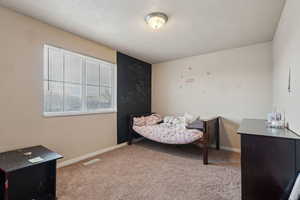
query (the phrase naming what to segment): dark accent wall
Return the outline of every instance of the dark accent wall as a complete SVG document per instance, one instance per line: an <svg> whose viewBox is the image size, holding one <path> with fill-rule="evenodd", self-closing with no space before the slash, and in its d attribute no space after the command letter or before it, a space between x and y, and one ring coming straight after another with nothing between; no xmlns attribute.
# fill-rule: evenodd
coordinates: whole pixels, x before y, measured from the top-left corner
<svg viewBox="0 0 300 200"><path fill-rule="evenodd" d="M129 126L128 123L130 114L151 112L151 72L152 68L151 64L147 63L126 55L122 53L118 52L117 55L117 111L117 136L118 144L122 143L127 141L128 135L128 130ZM135 137L139 137L136 134Z"/></svg>

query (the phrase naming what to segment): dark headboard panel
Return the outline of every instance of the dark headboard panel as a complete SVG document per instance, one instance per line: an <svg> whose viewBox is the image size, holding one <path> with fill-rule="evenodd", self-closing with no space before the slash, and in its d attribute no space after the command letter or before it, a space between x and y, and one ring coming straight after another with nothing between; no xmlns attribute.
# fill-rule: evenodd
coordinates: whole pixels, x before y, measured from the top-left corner
<svg viewBox="0 0 300 200"><path fill-rule="evenodd" d="M118 144L122 143L127 141L128 137L129 125L129 118L130 114L135 113L151 113L151 68L152 68L151 64L147 63L118 52L117 55L117 87L118 92L117 97L117 107L118 111L117 116L117 124Z"/></svg>

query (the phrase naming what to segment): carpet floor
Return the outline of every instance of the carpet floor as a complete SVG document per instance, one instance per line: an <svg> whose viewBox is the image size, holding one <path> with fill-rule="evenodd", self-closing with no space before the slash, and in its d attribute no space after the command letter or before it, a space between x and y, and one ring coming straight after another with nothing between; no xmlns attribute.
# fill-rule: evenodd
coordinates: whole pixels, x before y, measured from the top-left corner
<svg viewBox="0 0 300 200"><path fill-rule="evenodd" d="M224 151L217 151L212 148L209 152L209 165L202 165L202 150L196 146L190 145L182 146L164 145L145 140L129 146L126 146L116 150L94 157L102 160L98 162L85 167L81 162L58 170L57 194L59 200L241 200L241 195L240 155L236 153Z"/></svg>

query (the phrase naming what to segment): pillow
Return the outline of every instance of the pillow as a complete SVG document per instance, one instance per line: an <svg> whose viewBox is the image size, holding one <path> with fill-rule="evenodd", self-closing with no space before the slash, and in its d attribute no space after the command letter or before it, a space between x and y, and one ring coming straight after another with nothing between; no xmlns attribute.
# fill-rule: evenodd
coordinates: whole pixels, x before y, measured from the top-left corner
<svg viewBox="0 0 300 200"><path fill-rule="evenodd" d="M196 119L196 120L188 124L186 128L191 129L202 129L203 131L204 125L204 124L202 120L198 119Z"/></svg>
<svg viewBox="0 0 300 200"><path fill-rule="evenodd" d="M162 122L162 117L160 115L156 114L152 114L152 115L145 117L145 122L146 126L149 126L154 125L160 122L161 120Z"/></svg>
<svg viewBox="0 0 300 200"><path fill-rule="evenodd" d="M185 113L183 117L185 118L185 123L188 124L194 121L195 120L194 116L188 113Z"/></svg>
<svg viewBox="0 0 300 200"><path fill-rule="evenodd" d="M145 121L145 117L143 116L141 117L134 117L133 120L133 126L145 126L146 125Z"/></svg>
<svg viewBox="0 0 300 200"><path fill-rule="evenodd" d="M144 117L145 116L139 117L134 117L133 120L133 125L136 126L149 126L154 125L158 123L163 120L162 119L161 116L157 114L152 114L152 115Z"/></svg>
<svg viewBox="0 0 300 200"><path fill-rule="evenodd" d="M194 117L191 115L187 113L183 114L185 115L173 116L166 116L164 119L164 123L170 124L171 125L176 125L185 126L193 121Z"/></svg>

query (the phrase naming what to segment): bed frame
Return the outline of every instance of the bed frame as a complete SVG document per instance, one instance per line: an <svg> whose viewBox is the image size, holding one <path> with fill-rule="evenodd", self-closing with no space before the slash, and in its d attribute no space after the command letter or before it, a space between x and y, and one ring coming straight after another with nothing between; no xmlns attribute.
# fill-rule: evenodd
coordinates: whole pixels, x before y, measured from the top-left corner
<svg viewBox="0 0 300 200"><path fill-rule="evenodd" d="M220 117L210 119L206 120L202 120L203 122L203 128L197 130L201 130L204 133L203 137L192 143L197 145L201 143L203 150L203 164L206 165L208 164L208 150L210 142L210 138L213 134L215 140L216 148L218 151L220 148L220 144L219 129ZM145 113L141 114L134 114L130 115L129 120L129 130L128 141L128 145L131 145L135 133L139 135L138 133L133 130L133 119L136 117L148 116L155 113Z"/></svg>

